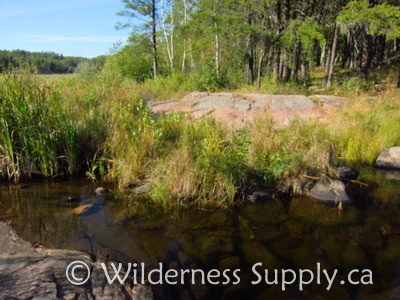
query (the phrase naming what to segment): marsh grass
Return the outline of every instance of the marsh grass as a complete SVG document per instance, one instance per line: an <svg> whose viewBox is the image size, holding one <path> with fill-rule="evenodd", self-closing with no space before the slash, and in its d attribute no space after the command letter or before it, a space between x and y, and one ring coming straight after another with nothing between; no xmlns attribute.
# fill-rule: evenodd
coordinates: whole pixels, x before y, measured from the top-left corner
<svg viewBox="0 0 400 300"><path fill-rule="evenodd" d="M146 104L146 99L167 99L177 94L179 99L190 87L190 79L178 77L162 78L157 82L148 81L141 84L113 75L112 69L88 79L77 76L59 77L55 79L13 72L4 73L0 78L0 148L2 176L17 182L20 178L33 176L52 177L60 175L85 174L92 180L108 180L118 183L121 190L129 191L129 187L144 181L151 182L151 199L165 206L174 205L195 205L203 207L228 207L244 197L247 190L259 185L271 185L292 193L301 192L308 183L304 178L325 176L334 176L333 168L342 162L352 165L371 165L381 150L400 144L400 97L397 89L388 89L372 99L368 94L356 93L350 96L350 100L341 111L332 112L324 123L295 120L287 128L276 130L273 119L268 117L260 118L240 131L233 131L209 117L194 120L185 115L173 113L166 115L154 116ZM265 90L289 92L290 86L278 87L279 83L266 81L264 86Z"/></svg>
<svg viewBox="0 0 400 300"><path fill-rule="evenodd" d="M53 93L49 87L42 85L33 76L21 76L15 73L6 73L1 76L0 98L2 103L0 108L1 128L2 154L7 156L11 162L13 171L11 176L16 183L20 176L31 176L35 174L40 174L44 176L54 176L57 172L57 159L61 156L66 156L69 162L74 161L72 150L75 143L74 132L66 121L59 98Z"/></svg>

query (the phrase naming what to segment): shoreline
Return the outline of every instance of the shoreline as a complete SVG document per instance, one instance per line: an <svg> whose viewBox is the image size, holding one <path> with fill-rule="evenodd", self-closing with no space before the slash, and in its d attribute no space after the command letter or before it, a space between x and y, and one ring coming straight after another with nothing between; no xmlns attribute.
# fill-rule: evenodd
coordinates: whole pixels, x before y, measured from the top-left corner
<svg viewBox="0 0 400 300"><path fill-rule="evenodd" d="M107 282L99 260L93 261L89 254L74 250L34 248L30 243L21 238L11 226L0 221L0 298L5 299L11 298L22 299L30 299L32 298L43 299L136 299L131 298L133 294L137 296L137 299L149 299L149 297L145 298L141 298L140 292L145 293L149 296L149 290L139 285L132 287L128 284L120 285L117 281L110 285ZM79 261L85 263L90 269L90 277L86 283L81 285L75 285L71 283L66 275L67 270L74 261ZM77 277L84 276L81 272Z"/></svg>

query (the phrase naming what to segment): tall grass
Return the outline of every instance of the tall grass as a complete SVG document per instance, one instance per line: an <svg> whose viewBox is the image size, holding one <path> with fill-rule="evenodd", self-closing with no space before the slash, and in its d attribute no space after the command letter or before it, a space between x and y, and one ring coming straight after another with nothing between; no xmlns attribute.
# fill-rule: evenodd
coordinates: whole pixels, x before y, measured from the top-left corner
<svg viewBox="0 0 400 300"><path fill-rule="evenodd" d="M0 168L2 175L16 182L21 178L37 175L51 177L63 174L86 174L92 180L104 179L116 182L123 191L146 180L151 183L151 199L166 205L172 204L227 207L243 197L247 190L257 185L287 186L289 181L293 192L300 192L306 183L305 178L334 174L331 170L341 161L350 164L371 164L380 151L388 147L400 144L400 99L398 90L388 90L373 100L366 95L354 95L343 110L330 114L325 123L296 120L285 129L276 129L272 118L259 118L238 133L228 129L222 124L208 117L195 120L180 114L154 116L146 104L148 99L166 99L175 94L179 99L190 85L190 80L178 77L164 78L157 82L149 81L139 84L111 74L101 73L90 79L80 76L59 77L55 80L27 74L8 72L0 76ZM272 86L276 92L278 87Z"/></svg>
<svg viewBox="0 0 400 300"><path fill-rule="evenodd" d="M11 164L13 171L9 175L16 183L20 176L31 176L35 174L40 174L44 176L54 176L58 171L58 158L65 157L69 167L67 171L71 174L73 166L71 162L75 160L74 153L71 149L76 142L74 138L74 131L66 120L60 99L49 87L42 85L31 76L22 76L15 73L5 73L0 80L0 93L1 105L0 110L1 142L0 149L3 155L7 156Z"/></svg>

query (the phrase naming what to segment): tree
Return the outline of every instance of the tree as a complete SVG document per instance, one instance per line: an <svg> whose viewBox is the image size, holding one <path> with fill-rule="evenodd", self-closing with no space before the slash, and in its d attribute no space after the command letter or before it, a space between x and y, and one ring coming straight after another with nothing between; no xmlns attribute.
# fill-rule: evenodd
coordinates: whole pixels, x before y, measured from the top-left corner
<svg viewBox="0 0 400 300"><path fill-rule="evenodd" d="M360 68L362 79L368 80L368 72L374 61L377 66L382 62L386 40L393 40L400 37L400 10L399 6L389 4L388 1L383 1L368 0L355 0L348 3L343 9L341 13L338 17L338 22L342 24L347 31L352 30L361 32L361 38L362 48Z"/></svg>
<svg viewBox="0 0 400 300"><path fill-rule="evenodd" d="M125 9L117 13L118 15L126 17L143 22L139 28L140 28L142 32L150 37L151 42L152 46L153 66L153 78L156 79L157 75L158 67L157 44L157 0L121 0L125 5ZM127 23L119 23L116 28L137 27L134 22L133 24L130 19Z"/></svg>

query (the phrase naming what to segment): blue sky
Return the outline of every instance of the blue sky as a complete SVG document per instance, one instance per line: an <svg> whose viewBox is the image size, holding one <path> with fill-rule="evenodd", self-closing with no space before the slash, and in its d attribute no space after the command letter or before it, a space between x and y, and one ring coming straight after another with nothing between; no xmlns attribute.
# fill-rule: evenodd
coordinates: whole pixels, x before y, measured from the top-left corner
<svg viewBox="0 0 400 300"><path fill-rule="evenodd" d="M47 51L54 52L68 56L81 56L89 58L104 54L108 54L113 45L119 41L125 42L130 33L129 29L119 30L114 29L117 22L125 22L124 18L115 14L125 7L121 0L0 0L0 50L13 50L18 49L30 51Z"/></svg>

